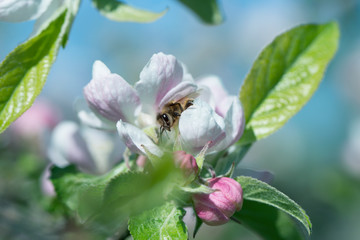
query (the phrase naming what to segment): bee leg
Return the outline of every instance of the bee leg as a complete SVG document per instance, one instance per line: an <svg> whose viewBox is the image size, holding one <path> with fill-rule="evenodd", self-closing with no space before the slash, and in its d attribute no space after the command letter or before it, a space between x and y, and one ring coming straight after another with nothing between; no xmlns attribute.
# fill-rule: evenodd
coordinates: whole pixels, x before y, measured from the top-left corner
<svg viewBox="0 0 360 240"><path fill-rule="evenodd" d="M165 133L168 139L169 139L169 134L168 136L167 130ZM169 129L169 131L170 131L170 130Z"/></svg>
<svg viewBox="0 0 360 240"><path fill-rule="evenodd" d="M162 135L165 129L164 130L163 126L160 126L159 139L159 143L161 143Z"/></svg>

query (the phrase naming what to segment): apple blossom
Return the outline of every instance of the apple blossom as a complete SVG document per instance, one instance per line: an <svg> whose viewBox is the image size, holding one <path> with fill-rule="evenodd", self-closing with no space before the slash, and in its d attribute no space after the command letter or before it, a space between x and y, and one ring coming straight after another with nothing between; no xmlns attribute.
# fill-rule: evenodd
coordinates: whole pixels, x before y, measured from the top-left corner
<svg viewBox="0 0 360 240"><path fill-rule="evenodd" d="M48 151L48 156L52 163L59 167L64 167L70 164L75 164L82 170L89 173L98 174L104 173L110 170L112 166L120 160L125 147L121 142L117 134L101 131L87 127L81 127L74 122L66 121L59 124L54 130L52 134Z"/></svg>
<svg viewBox="0 0 360 240"><path fill-rule="evenodd" d="M111 72L102 62L96 61L93 66L93 78L90 82L84 89L84 96L90 108L90 111L83 106L81 102L77 102L78 115L82 122L93 127L105 129L117 129L120 135L129 149L134 152L145 155L147 154L143 146L152 154L161 156L162 152L159 148L141 129L156 126L156 116L165 104L171 101L177 101L185 97L196 95L197 87L190 74L187 73L182 63L178 62L174 56L159 53L153 55L140 74L140 80L136 83L134 87L129 84L120 76Z"/></svg>
<svg viewBox="0 0 360 240"><path fill-rule="evenodd" d="M213 226L217 225L221 225L229 221L230 217L236 212L234 211L238 211L242 208L243 198L243 194L241 186L238 182L231 178L223 177L208 179L208 187L217 190L212 193L208 194L194 194L193 199L195 211L200 219L207 224Z"/></svg>
<svg viewBox="0 0 360 240"><path fill-rule="evenodd" d="M140 74L140 79L133 87L120 76L111 72L102 62L96 61L93 66L93 77L89 84L84 88L84 95L89 108L82 106L80 101L77 105L79 110L78 115L81 120L88 125L98 128L107 129L117 129L119 134L129 149L133 152L144 155L151 154L161 157L163 151L158 147L158 136L151 135L151 130L159 127L156 121L156 116L168 102L176 102L184 98L190 98L195 99L194 104L182 112L179 121L179 133L172 131L168 135L167 143L175 142L178 133L180 137L180 143L186 151L194 155L199 153L210 141L209 152L223 150L239 139L244 129L244 122L243 111L239 99L234 96L226 96L228 106L218 107L224 115L219 115L210 103L207 103L205 97L196 99L203 91L208 93L208 99L214 99L210 90L205 85L200 89L190 74L186 70L185 66L173 56L160 53L153 55Z"/></svg>

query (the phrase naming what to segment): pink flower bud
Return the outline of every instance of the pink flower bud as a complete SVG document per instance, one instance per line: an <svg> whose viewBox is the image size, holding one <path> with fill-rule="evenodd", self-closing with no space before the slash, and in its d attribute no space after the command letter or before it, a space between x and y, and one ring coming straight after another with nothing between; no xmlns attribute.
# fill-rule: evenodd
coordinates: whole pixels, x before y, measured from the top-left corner
<svg viewBox="0 0 360 240"><path fill-rule="evenodd" d="M242 189L240 184L234 180L230 178L224 177L219 178L213 178L208 181L210 188L218 190L210 194L194 194L193 199L196 212L199 218L203 220L207 224L213 226L225 224L233 214L241 209L243 201L243 194Z"/></svg>
<svg viewBox="0 0 360 240"><path fill-rule="evenodd" d="M181 169L183 170L185 176L188 177L193 174L197 174L198 170L198 165L197 167L196 159L190 154L188 154L184 151L176 151L174 154L175 165Z"/></svg>

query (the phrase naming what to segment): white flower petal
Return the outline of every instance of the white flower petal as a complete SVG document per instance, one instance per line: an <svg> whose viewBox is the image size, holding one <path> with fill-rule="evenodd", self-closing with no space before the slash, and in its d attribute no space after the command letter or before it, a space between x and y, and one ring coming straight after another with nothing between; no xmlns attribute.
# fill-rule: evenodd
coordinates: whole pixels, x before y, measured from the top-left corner
<svg viewBox="0 0 360 240"><path fill-rule="evenodd" d="M81 128L81 134L85 141L91 155L96 166L96 173L105 173L111 169L114 165L122 159L122 155L125 149L125 145L120 139L119 135L114 132L106 132L101 130L90 128Z"/></svg>
<svg viewBox="0 0 360 240"><path fill-rule="evenodd" d="M240 138L243 133L245 125L245 121L244 114L240 101L237 96L231 96L233 97L228 97L228 99L223 101L230 102L231 102L231 106L228 110L224 119L225 125L225 130L226 136L224 140L216 146L215 145L214 150L219 151L220 151L228 147L240 139Z"/></svg>
<svg viewBox="0 0 360 240"><path fill-rule="evenodd" d="M56 165L60 167L63 167L71 163L73 163L77 165L81 168L90 172L94 171L94 164L85 142L82 136L81 137L79 126L73 122L68 121L60 123L54 130L51 139L50 147L48 151L48 155L51 161Z"/></svg>
<svg viewBox="0 0 360 240"><path fill-rule="evenodd" d="M228 96L228 95L222 84L221 80L217 76L213 75L210 75L202 77L198 79L197 79L196 83L200 86L204 86L208 87L211 91L216 101L222 100L223 98Z"/></svg>
<svg viewBox="0 0 360 240"><path fill-rule="evenodd" d="M85 99L80 99L80 98L75 100L74 105L78 117L83 124L93 128L106 130L111 131L116 131L116 124L113 122L103 117L95 112L91 111L86 102Z"/></svg>
<svg viewBox="0 0 360 240"><path fill-rule="evenodd" d="M210 151L213 146L218 144L225 136L224 127L224 122L222 118L213 111L213 110L207 103L197 99L194 103L194 105L190 107L182 113L179 122L179 129L184 147L187 151L193 154L200 152L203 147L210 141L211 143L209 147Z"/></svg>
<svg viewBox="0 0 360 240"><path fill-rule="evenodd" d="M212 109L215 109L216 105L215 101L213 97L210 89L206 86L204 86L198 85L198 92L200 93L198 97L196 98L198 99L205 102L209 104Z"/></svg>
<svg viewBox="0 0 360 240"><path fill-rule="evenodd" d="M0 21L17 22L25 21L35 19L37 18L46 11L52 1L53 0L2 0L0 3Z"/></svg>
<svg viewBox="0 0 360 240"><path fill-rule="evenodd" d="M136 83L135 87L140 97L143 104L142 112L154 115L158 106L160 102L169 91L176 86L182 81L183 75L183 70L182 65L178 62L174 56L170 55L166 55L161 52L157 54L154 54L150 60L144 68L140 74L140 80Z"/></svg>
<svg viewBox="0 0 360 240"><path fill-rule="evenodd" d="M228 111L233 102L233 99L238 97L232 96L229 96L225 97L221 100L216 103L215 109L216 113L217 113L224 118L225 118Z"/></svg>
<svg viewBox="0 0 360 240"><path fill-rule="evenodd" d="M102 78L107 76L111 74L111 72L109 68L101 61L100 60L96 60L93 65L92 73L92 77L97 79L98 78Z"/></svg>
<svg viewBox="0 0 360 240"><path fill-rule="evenodd" d="M143 131L136 127L130 124L124 122L120 120L116 125L120 136L123 140L126 146L133 152L144 155L148 155L147 154L143 146L145 146L148 151L152 154L158 156L162 156L162 152L157 145L152 142L152 141Z"/></svg>
<svg viewBox="0 0 360 240"><path fill-rule="evenodd" d="M110 73L109 69L104 64L97 60L94 64L93 71L94 75L92 80L90 82L84 89L84 95L91 109L95 111L104 117L111 121L116 122L120 119L127 122L135 123L137 116L141 110L140 99L135 89L131 86L119 75Z"/></svg>
<svg viewBox="0 0 360 240"><path fill-rule="evenodd" d="M58 148L59 147L51 146L53 144L57 145L55 144L57 143L50 143L50 147L47 150L47 154L51 162L55 165L59 167L64 167L70 164L67 159L66 159L64 155ZM51 141L55 141L57 140L53 140Z"/></svg>
<svg viewBox="0 0 360 240"><path fill-rule="evenodd" d="M169 91L167 93L159 103L157 111L159 111L163 108L165 104L169 103L171 101L175 101L175 102L179 100L196 92L197 90L197 85L194 83L189 81L185 81L183 82L182 82L175 87L173 88Z"/></svg>

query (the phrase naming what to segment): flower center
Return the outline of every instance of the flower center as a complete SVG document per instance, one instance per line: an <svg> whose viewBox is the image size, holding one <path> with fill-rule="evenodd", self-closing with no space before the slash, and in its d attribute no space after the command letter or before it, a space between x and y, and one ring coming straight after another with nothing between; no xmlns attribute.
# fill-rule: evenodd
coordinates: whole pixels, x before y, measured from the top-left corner
<svg viewBox="0 0 360 240"><path fill-rule="evenodd" d="M165 105L160 113L158 113L156 119L157 121L160 125L160 133L161 135L163 131L168 130L166 131L171 131L171 128L176 124L177 124L182 112L184 111L193 104L193 99L189 98L183 98L178 101L174 102L170 102Z"/></svg>

